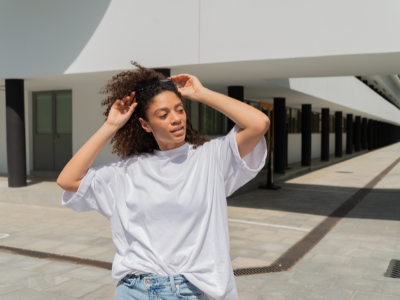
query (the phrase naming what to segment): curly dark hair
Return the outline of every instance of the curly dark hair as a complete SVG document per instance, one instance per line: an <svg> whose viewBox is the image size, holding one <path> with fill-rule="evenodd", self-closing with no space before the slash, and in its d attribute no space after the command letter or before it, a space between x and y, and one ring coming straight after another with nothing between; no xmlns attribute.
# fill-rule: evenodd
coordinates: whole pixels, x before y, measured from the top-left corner
<svg viewBox="0 0 400 300"><path fill-rule="evenodd" d="M144 130L139 122L139 118L142 118L148 122L146 111L153 102L154 97L165 91L169 91L173 92L182 100L183 98L173 82L169 81L165 82L161 82L158 80L167 78L164 75L151 69L146 68L140 65L136 62L130 62L138 68L135 70L121 72L114 76L108 82L101 90L100 93L105 94L110 94L106 99L102 100L101 105L106 105L107 109L103 114L107 119L111 108L116 101L129 95L139 87L147 86L146 88L136 94L136 100L138 104L134 112L126 124L117 131L111 139L110 144L114 143L112 153L117 153L118 156L123 157L145 152L150 153L155 149L160 150L158 143L151 132L149 133ZM208 141L207 135L202 135L194 128L188 117L187 119L185 141L193 145L194 150Z"/></svg>

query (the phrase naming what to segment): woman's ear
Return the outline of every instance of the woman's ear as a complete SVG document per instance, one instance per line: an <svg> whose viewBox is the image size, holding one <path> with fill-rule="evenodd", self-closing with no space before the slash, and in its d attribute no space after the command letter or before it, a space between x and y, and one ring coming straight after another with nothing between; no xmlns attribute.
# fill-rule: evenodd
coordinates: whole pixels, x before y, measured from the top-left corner
<svg viewBox="0 0 400 300"><path fill-rule="evenodd" d="M149 133L152 132L152 131L149 126L147 122L142 118L139 118L139 121L142 127L145 131Z"/></svg>

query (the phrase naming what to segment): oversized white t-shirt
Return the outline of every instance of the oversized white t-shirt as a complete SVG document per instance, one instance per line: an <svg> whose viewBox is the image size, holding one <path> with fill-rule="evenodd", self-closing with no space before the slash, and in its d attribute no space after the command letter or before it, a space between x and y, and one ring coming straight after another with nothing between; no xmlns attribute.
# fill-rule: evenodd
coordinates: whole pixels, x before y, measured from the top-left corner
<svg viewBox="0 0 400 300"><path fill-rule="evenodd" d="M239 300L230 257L230 248L226 197L256 176L265 164L267 153L266 142L264 136L251 152L241 159L235 137L240 128L236 124L226 136L216 138L195 149L188 143L174 149L141 154L124 157L105 165L89 169L83 178L76 193L65 191L62 196L62 204L78 212L96 210L109 219L113 241L117 249L112 266L112 277L118 281L128 274L136 274L153 273L162 276L182 274L193 284L203 291L208 299L223 300Z"/></svg>

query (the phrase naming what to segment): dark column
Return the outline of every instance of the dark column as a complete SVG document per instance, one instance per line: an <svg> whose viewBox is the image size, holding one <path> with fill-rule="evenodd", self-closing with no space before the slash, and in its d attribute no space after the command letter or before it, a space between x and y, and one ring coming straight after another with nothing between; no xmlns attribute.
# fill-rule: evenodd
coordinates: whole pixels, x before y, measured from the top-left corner
<svg viewBox="0 0 400 300"><path fill-rule="evenodd" d="M335 112L335 157L342 157L342 122L343 117L342 112Z"/></svg>
<svg viewBox="0 0 400 300"><path fill-rule="evenodd" d="M321 111L322 115L321 134L321 161L329 161L329 141L330 125L330 121L329 108L323 108Z"/></svg>
<svg viewBox="0 0 400 300"><path fill-rule="evenodd" d="M381 121L378 121L377 124L378 134L377 138L378 136L378 148L381 148L382 146L382 130L381 130L382 128L381 123L382 125Z"/></svg>
<svg viewBox="0 0 400 300"><path fill-rule="evenodd" d="M8 174L8 187L21 187L27 185L26 180L27 179L26 172L26 156L25 133L24 102L24 80L20 79L6 79L5 82L6 110L7 160Z"/></svg>
<svg viewBox="0 0 400 300"><path fill-rule="evenodd" d="M354 132L355 136L355 151L358 152L361 150L361 118L360 116L356 116L355 121L355 128Z"/></svg>
<svg viewBox="0 0 400 300"><path fill-rule="evenodd" d="M371 119L369 119L368 124L368 150L372 150L374 149L373 142L373 133L374 135L373 128L373 120Z"/></svg>
<svg viewBox="0 0 400 300"><path fill-rule="evenodd" d="M302 113L301 124L302 128L301 132L302 138L302 156L301 165L304 166L310 166L311 164L311 104L303 104L302 107Z"/></svg>
<svg viewBox="0 0 400 300"><path fill-rule="evenodd" d="M346 154L352 154L353 152L353 115L351 114L347 114L346 121L347 126L346 143Z"/></svg>
<svg viewBox="0 0 400 300"><path fill-rule="evenodd" d="M361 136L361 146L362 150L367 150L367 146L368 140L367 141L368 135L368 127L367 118L362 118Z"/></svg>
<svg viewBox="0 0 400 300"><path fill-rule="evenodd" d="M155 68L157 69L152 69L155 71L161 73L166 77L170 77L171 75L170 69L166 68Z"/></svg>
<svg viewBox="0 0 400 300"><path fill-rule="evenodd" d="M374 149L377 149L378 147L378 121L374 120L373 124L374 122Z"/></svg>
<svg viewBox="0 0 400 300"><path fill-rule="evenodd" d="M244 87L242 86L228 86L228 96L235 99L239 100L243 102L244 100ZM235 124L232 120L228 118L228 122L227 127L228 133L235 125ZM277 152L275 151L274 151L275 153Z"/></svg>
<svg viewBox="0 0 400 300"><path fill-rule="evenodd" d="M274 146L275 144L274 151L274 173L285 174L286 166L286 103L285 98L274 98Z"/></svg>
<svg viewBox="0 0 400 300"><path fill-rule="evenodd" d="M389 128L389 124L385 122L384 124L386 125L384 126L385 132L385 146L389 145L389 135L390 133Z"/></svg>

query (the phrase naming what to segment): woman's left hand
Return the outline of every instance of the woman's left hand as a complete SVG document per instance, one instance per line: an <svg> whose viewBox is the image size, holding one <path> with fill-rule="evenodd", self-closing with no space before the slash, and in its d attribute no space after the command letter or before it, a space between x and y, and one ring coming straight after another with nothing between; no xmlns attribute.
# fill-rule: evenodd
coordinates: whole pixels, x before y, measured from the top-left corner
<svg viewBox="0 0 400 300"><path fill-rule="evenodd" d="M171 81L175 82L182 85L182 87L177 85L178 91L181 93L182 97L186 98L191 100L200 101L202 92L205 89L200 82L197 77L187 74L179 74L181 75L172 76L170 77Z"/></svg>

